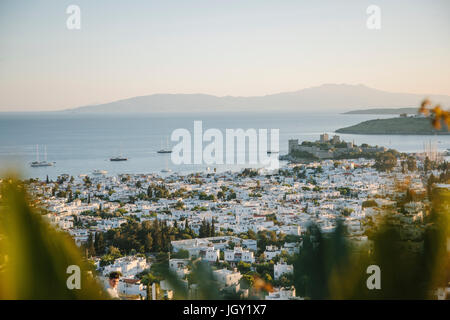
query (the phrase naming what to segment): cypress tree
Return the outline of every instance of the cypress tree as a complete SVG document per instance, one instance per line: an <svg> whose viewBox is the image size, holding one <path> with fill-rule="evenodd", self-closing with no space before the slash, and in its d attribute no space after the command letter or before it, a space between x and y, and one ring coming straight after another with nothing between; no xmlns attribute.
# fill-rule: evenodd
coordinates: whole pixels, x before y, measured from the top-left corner
<svg viewBox="0 0 450 320"><path fill-rule="evenodd" d="M88 237L87 246L88 254L92 256L93 255L95 255L95 250L93 238L92 233L90 233Z"/></svg>
<svg viewBox="0 0 450 320"><path fill-rule="evenodd" d="M215 227L214 218L212 221L210 232L210 237L214 237L215 235Z"/></svg>

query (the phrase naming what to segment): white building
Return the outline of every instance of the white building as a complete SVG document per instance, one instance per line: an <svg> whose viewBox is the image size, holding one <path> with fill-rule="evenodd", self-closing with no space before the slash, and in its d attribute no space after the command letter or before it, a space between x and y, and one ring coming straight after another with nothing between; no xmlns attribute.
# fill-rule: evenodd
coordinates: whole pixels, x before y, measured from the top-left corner
<svg viewBox="0 0 450 320"><path fill-rule="evenodd" d="M116 271L121 272L124 278L133 278L137 274L149 268L150 266L143 257L138 257L129 256L125 257L116 259L114 263L110 265L105 266L103 272L103 276L108 276L110 272Z"/></svg>
<svg viewBox="0 0 450 320"><path fill-rule="evenodd" d="M281 226L279 232L290 235L300 236L301 234L301 227L297 225L298 226L289 225L291 226Z"/></svg>
<svg viewBox="0 0 450 320"><path fill-rule="evenodd" d="M87 242L89 235L89 230L87 229L71 229L70 228L69 233L74 239L76 244L79 246L83 243Z"/></svg>
<svg viewBox="0 0 450 320"><path fill-rule="evenodd" d="M234 271L229 270L225 269L219 269L221 270L216 270L213 272L214 276L221 286L230 287L228 286L238 285L240 280L242 276L240 272L235 269Z"/></svg>
<svg viewBox="0 0 450 320"><path fill-rule="evenodd" d="M278 263L274 265L274 279L276 280L280 279L281 276L285 274L292 274L293 272L293 265L288 265L285 263Z"/></svg>
<svg viewBox="0 0 450 320"><path fill-rule="evenodd" d="M237 263L237 262L241 261L249 263L253 263L255 262L254 253L248 250L244 250L240 247L236 247L232 250L225 250L224 253L224 260L228 262L233 262Z"/></svg>
<svg viewBox="0 0 450 320"><path fill-rule="evenodd" d="M143 299L146 299L147 294L146 291L146 286L141 283L139 279L121 279L118 285L118 289L119 295L131 295L140 296L142 300Z"/></svg>
<svg viewBox="0 0 450 320"><path fill-rule="evenodd" d="M118 284L117 289L119 296L135 296L140 299L144 299L145 300L147 296L147 292L146 287L139 279L120 279ZM100 280L104 287L109 288L110 287L109 282L109 276L99 276Z"/></svg>
<svg viewBox="0 0 450 320"><path fill-rule="evenodd" d="M169 262L169 267L171 271L175 272L178 276L179 278L183 279L185 275L189 273L187 266L189 262L189 260L187 259L170 259Z"/></svg>
<svg viewBox="0 0 450 320"><path fill-rule="evenodd" d="M257 251L257 240L249 239L245 239L243 240L242 241L242 246L250 250Z"/></svg>
<svg viewBox="0 0 450 320"><path fill-rule="evenodd" d="M200 250L199 253L199 257L200 257L204 260L208 261L209 262L215 262L219 260L220 256L220 250L216 249L213 247L208 247L208 248Z"/></svg>
<svg viewBox="0 0 450 320"><path fill-rule="evenodd" d="M265 298L265 300L303 300L300 298L295 296L295 289L296 288L292 287L288 289L286 288L280 288L270 293Z"/></svg>
<svg viewBox="0 0 450 320"><path fill-rule="evenodd" d="M282 250L285 250L288 254L293 255L296 253L300 253L299 252L300 243L292 242L287 242L285 243L284 244Z"/></svg>
<svg viewBox="0 0 450 320"><path fill-rule="evenodd" d="M271 260L277 256L281 254L281 251L278 247L270 245L271 246L266 246L266 250L264 252L264 256L266 261L270 261Z"/></svg>

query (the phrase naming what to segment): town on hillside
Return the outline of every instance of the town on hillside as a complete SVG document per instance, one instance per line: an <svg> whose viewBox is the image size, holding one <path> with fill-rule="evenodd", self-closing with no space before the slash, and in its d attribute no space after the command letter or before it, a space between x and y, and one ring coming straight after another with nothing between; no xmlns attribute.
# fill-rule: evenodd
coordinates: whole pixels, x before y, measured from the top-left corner
<svg viewBox="0 0 450 320"><path fill-rule="evenodd" d="M291 163L275 172L253 169L245 169L239 172L181 174L173 173L165 178L156 174L86 175L77 176L62 175L55 181L28 180L26 184L31 194L39 200L37 205L50 223L69 234L92 262L100 280L106 284L110 273L116 271L121 273L118 289L121 296L130 299L172 299L177 294L168 274L161 270L165 267L177 277L186 290L185 297L202 299L197 272L201 269L199 263L206 263L212 269L212 276L221 296L232 298L252 298L278 300L313 298L315 293L295 282L296 262L315 239L310 237L312 227L318 228L324 238L335 234L338 225L345 228L344 236L353 250L362 249L369 253L372 247L374 230L388 212L395 212L391 218L400 229L401 238L410 250L420 250L431 204L429 200L432 188L449 189L450 170L448 163L434 161L411 154L391 153L381 147L355 146L334 136L331 141L325 133L318 142L298 144L297 140L289 140L289 153L308 152L318 158L305 164ZM379 155L374 159L324 159L329 156L334 157L350 150L366 153L375 152Z"/></svg>

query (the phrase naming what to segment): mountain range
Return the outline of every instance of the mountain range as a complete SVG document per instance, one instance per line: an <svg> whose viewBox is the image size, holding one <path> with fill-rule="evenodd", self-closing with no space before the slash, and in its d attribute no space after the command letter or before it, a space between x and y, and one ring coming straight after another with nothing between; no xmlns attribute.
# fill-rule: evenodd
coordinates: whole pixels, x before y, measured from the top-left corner
<svg viewBox="0 0 450 320"><path fill-rule="evenodd" d="M343 112L352 110L356 108L362 109L371 108L388 108L415 107L419 106L422 100L427 97L434 103L440 103L445 107L450 105L450 96L442 95L428 95L388 92L371 88L364 85L332 84L325 84L320 86L308 88L292 92L288 92L259 96L242 97L238 96L217 96L205 94L154 94L129 98L102 104L85 106L64 110L74 112L155 112L159 113L176 112L205 112L256 111L260 112L279 111L287 112L306 111L336 111Z"/></svg>

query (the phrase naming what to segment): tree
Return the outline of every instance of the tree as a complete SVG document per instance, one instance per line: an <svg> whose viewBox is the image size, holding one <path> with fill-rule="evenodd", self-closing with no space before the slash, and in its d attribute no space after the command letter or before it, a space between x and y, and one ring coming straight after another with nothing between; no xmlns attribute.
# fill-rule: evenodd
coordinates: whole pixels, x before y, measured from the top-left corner
<svg viewBox="0 0 450 320"><path fill-rule="evenodd" d="M89 234L86 247L90 256L94 256L96 254L95 249L93 238L93 237L92 233L89 233Z"/></svg>
<svg viewBox="0 0 450 320"><path fill-rule="evenodd" d="M268 273L264 273L263 277L262 277L265 282L267 283L271 283L273 281L272 276Z"/></svg>
<svg viewBox="0 0 450 320"><path fill-rule="evenodd" d="M189 257L189 251L182 249L179 250L171 256L174 258L179 259L188 259Z"/></svg>
<svg viewBox="0 0 450 320"><path fill-rule="evenodd" d="M97 232L99 233L95 233L95 237L94 246L97 254L103 254L105 250L105 244L104 237L102 232Z"/></svg>
<svg viewBox="0 0 450 320"><path fill-rule="evenodd" d="M205 233L205 237L209 237L211 233L211 226L209 221L207 221L206 224Z"/></svg>
<svg viewBox="0 0 450 320"><path fill-rule="evenodd" d="M409 171L413 171L412 172L417 170L417 164L415 158L411 156L409 156L406 161L407 165Z"/></svg>
<svg viewBox="0 0 450 320"><path fill-rule="evenodd" d="M205 222L207 221L204 219L203 220L199 230L199 236L200 238L209 237L210 233L210 229L209 222Z"/></svg>
<svg viewBox="0 0 450 320"><path fill-rule="evenodd" d="M254 231L250 229L247 231L247 235L249 239L256 240L256 235Z"/></svg>
<svg viewBox="0 0 450 320"><path fill-rule="evenodd" d="M175 204L175 209L178 209L179 210L184 208L184 203L181 201L177 201L176 206Z"/></svg>
<svg viewBox="0 0 450 320"><path fill-rule="evenodd" d="M426 173L432 169L432 165L430 159L427 157L429 156L427 156L424 161L424 166L423 168L425 172Z"/></svg>
<svg viewBox="0 0 450 320"><path fill-rule="evenodd" d="M260 251L264 251L265 250L267 245L268 245L268 240L265 232L259 231L258 234L258 240L257 242L258 248Z"/></svg>
<svg viewBox="0 0 450 320"><path fill-rule="evenodd" d="M390 151L386 151L376 156L375 163L374 167L379 171L385 172L386 171L390 171L395 167L397 163L397 159L395 155Z"/></svg>
<svg viewBox="0 0 450 320"><path fill-rule="evenodd" d="M89 177L90 176L85 176L83 180L86 187L89 187L92 183Z"/></svg>
<svg viewBox="0 0 450 320"><path fill-rule="evenodd" d="M240 284L244 289L248 289L252 288L252 287L254 283L254 278L253 276L248 274L244 274L240 280Z"/></svg>
<svg viewBox="0 0 450 320"><path fill-rule="evenodd" d="M108 250L109 253L107 253L115 259L120 258L122 255L119 249L113 246L110 246Z"/></svg>
<svg viewBox="0 0 450 320"><path fill-rule="evenodd" d="M163 239L161 230L159 225L158 220L155 220L153 226L153 247L152 247L155 252L158 252L162 250L163 246Z"/></svg>
<svg viewBox="0 0 450 320"><path fill-rule="evenodd" d="M237 268L241 274L243 274L248 273L251 269L251 265L252 264L241 261L237 263Z"/></svg>
<svg viewBox="0 0 450 320"><path fill-rule="evenodd" d="M432 192L434 183L438 182L438 179L432 174L428 177L427 182L427 193L430 200L432 199Z"/></svg>
<svg viewBox="0 0 450 320"><path fill-rule="evenodd" d="M341 214L346 217L350 216L351 214L354 210L351 208L346 207L341 210Z"/></svg>
<svg viewBox="0 0 450 320"><path fill-rule="evenodd" d="M364 201L362 203L362 209L369 207L377 207L378 205L376 201L372 199Z"/></svg>
<svg viewBox="0 0 450 320"><path fill-rule="evenodd" d="M215 235L215 225L214 220L213 218L212 224L210 230L210 237L214 237Z"/></svg>

